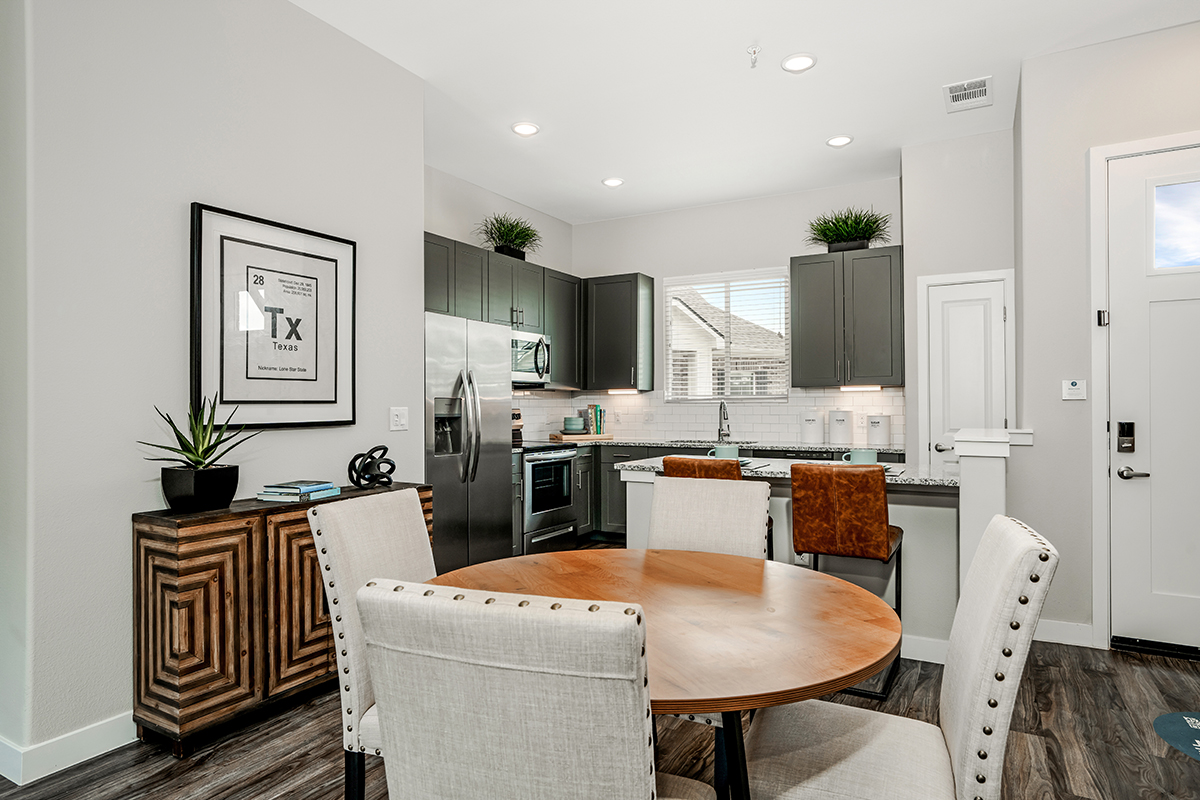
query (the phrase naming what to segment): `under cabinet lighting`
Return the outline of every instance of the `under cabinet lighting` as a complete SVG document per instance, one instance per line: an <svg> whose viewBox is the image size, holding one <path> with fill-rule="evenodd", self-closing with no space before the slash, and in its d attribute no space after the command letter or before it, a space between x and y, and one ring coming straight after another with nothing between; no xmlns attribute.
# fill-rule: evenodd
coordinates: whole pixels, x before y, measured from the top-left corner
<svg viewBox="0 0 1200 800"><path fill-rule="evenodd" d="M520 136L527 138L532 136L538 133L540 129L536 124L529 122L519 122L512 125L513 132Z"/></svg>
<svg viewBox="0 0 1200 800"><path fill-rule="evenodd" d="M844 392L854 392L877 391L881 391L881 385L855 385L853 386L841 386L840 390Z"/></svg>
<svg viewBox="0 0 1200 800"><path fill-rule="evenodd" d="M826 141L827 145L836 148L845 147L853 141L853 137L847 134L835 135Z"/></svg>
<svg viewBox="0 0 1200 800"><path fill-rule="evenodd" d="M618 187L624 183L623 179L612 177L603 180L602 183L606 186L612 188Z"/></svg>
<svg viewBox="0 0 1200 800"><path fill-rule="evenodd" d="M639 390L635 389L609 389L607 393L611 395L628 394L637 394Z"/></svg>
<svg viewBox="0 0 1200 800"><path fill-rule="evenodd" d="M812 68L816 63L816 58L810 54L804 53L798 53L787 56L781 63L781 67L783 70L793 74L798 74L806 71Z"/></svg>

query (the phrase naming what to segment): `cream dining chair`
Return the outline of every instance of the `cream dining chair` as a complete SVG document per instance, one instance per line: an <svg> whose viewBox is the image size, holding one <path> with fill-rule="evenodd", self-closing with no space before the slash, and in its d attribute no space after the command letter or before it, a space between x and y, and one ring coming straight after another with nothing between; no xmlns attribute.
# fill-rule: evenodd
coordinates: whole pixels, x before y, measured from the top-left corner
<svg viewBox="0 0 1200 800"><path fill-rule="evenodd" d="M362 800L365 794L365 756L383 754L372 682L366 660L365 646L356 606L356 590L372 577L383 576L400 580L424 581L434 577L436 572L421 503L415 489L405 489L323 504L309 509L308 518L316 546L328 606L332 616L342 714L340 718L345 759L345 799Z"/></svg>
<svg viewBox="0 0 1200 800"><path fill-rule="evenodd" d="M640 605L510 594L380 579L369 581L357 594L379 715L390 797L444 800L713 800L713 788L695 781L655 772L646 654L646 625Z"/></svg>
<svg viewBox="0 0 1200 800"><path fill-rule="evenodd" d="M951 632L940 696L940 727L925 722L836 703L814 700L766 709L757 713L746 740L751 795L757 800L888 798L895 800L999 800L1006 743L1018 687L1043 604L1059 559L1057 549L1031 529L1015 519L998 515L988 525L964 581Z"/></svg>
<svg viewBox="0 0 1200 800"><path fill-rule="evenodd" d="M767 482L702 478L657 476L655 480L647 544L652 549L690 550L760 558L767 558L767 524L770 487Z"/></svg>

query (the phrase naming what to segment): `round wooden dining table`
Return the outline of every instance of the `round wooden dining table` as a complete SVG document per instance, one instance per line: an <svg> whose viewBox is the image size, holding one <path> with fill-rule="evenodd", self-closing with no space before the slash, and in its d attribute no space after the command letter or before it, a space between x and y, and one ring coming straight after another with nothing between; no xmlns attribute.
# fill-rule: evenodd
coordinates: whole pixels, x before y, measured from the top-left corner
<svg viewBox="0 0 1200 800"><path fill-rule="evenodd" d="M597 549L542 553L482 563L438 576L429 583L500 592L637 603L645 610L650 706L655 714L722 715L725 751L729 766L729 788L733 798L749 798L740 712L818 697L850 687L885 669L900 652L901 623L893 610L877 596L844 580L796 566L762 559L694 551Z"/></svg>

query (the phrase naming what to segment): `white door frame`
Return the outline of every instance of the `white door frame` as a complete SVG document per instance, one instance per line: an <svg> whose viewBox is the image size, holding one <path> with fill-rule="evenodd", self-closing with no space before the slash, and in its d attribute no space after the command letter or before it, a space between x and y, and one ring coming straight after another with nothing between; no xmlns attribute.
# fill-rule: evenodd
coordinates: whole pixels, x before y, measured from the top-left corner
<svg viewBox="0 0 1200 800"><path fill-rule="evenodd" d="M1016 427L1015 306L1015 269L1005 269L924 276L917 277L917 297L918 435L918 454L920 466L927 467L930 463L931 426L930 413L930 358L929 349L928 300L929 288L937 286L1003 281L1006 313L1014 315L1013 320L1005 319L1005 415L1011 429Z"/></svg>
<svg viewBox="0 0 1200 800"><path fill-rule="evenodd" d="M1092 438L1092 647L1108 650L1111 632L1110 513L1110 436L1107 426L1109 419L1109 340L1107 327L1101 327L1095 317L1089 323L1092 327L1091 365L1094 399L1091 411ZM1200 145L1200 130L1091 148L1087 152L1087 188L1089 215L1088 257L1090 265L1092 313L1108 309L1108 161Z"/></svg>

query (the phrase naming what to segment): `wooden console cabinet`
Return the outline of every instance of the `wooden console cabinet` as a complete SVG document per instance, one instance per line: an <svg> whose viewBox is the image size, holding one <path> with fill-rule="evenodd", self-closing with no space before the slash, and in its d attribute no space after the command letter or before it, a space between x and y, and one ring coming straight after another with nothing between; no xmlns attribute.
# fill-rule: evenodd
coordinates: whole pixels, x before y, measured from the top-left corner
<svg viewBox="0 0 1200 800"><path fill-rule="evenodd" d="M432 489L429 485L397 484L372 491L344 487L340 497L308 503L272 503L253 500L236 501L227 509L178 516L166 510L133 514L134 554L133 634L134 642L134 720L142 737L148 730L173 740L175 755L184 755L188 737L272 702L331 679L336 671L330 618L306 512L312 506L376 492L417 488L432 538Z"/></svg>

